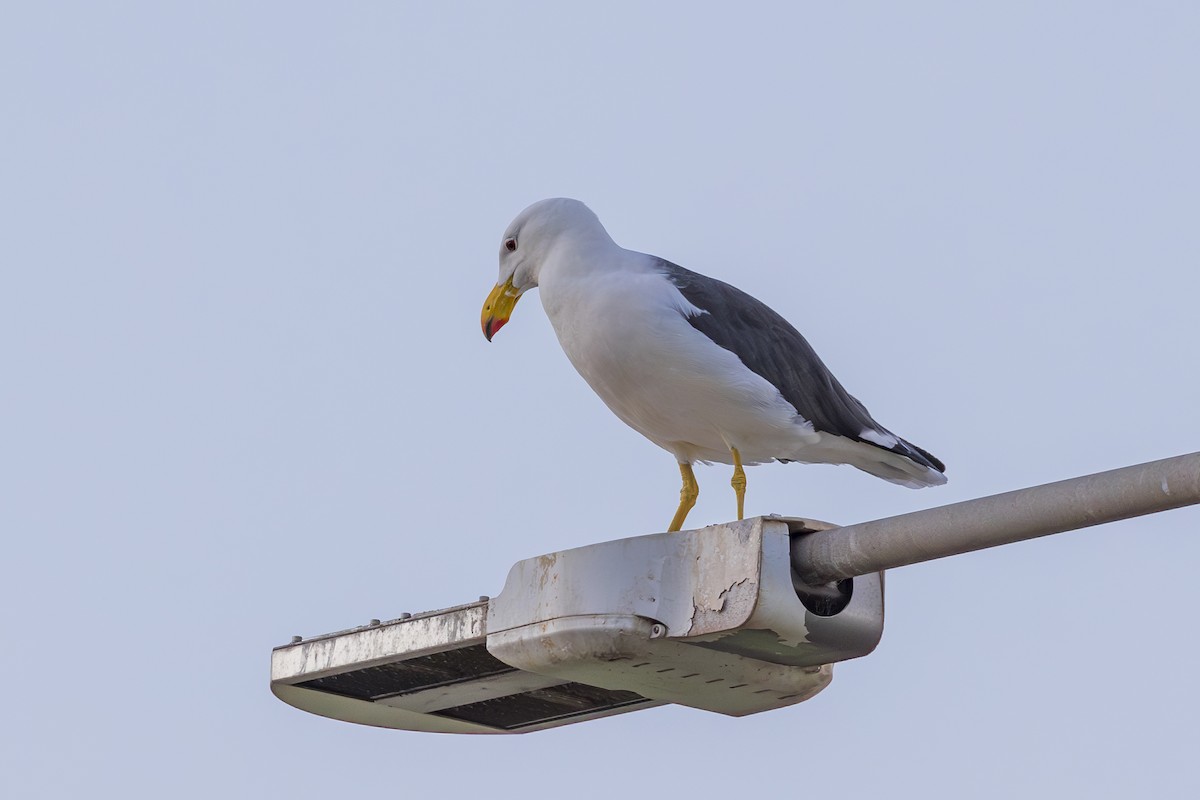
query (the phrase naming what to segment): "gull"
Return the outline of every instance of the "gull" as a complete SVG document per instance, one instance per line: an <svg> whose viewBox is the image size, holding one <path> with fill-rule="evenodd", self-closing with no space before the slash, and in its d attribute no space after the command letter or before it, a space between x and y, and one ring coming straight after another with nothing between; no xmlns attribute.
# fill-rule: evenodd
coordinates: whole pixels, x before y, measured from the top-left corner
<svg viewBox="0 0 1200 800"><path fill-rule="evenodd" d="M571 364L617 417L677 459L682 480L680 502L667 530L679 531L700 493L692 464L717 462L732 465L738 520L744 518L745 466L773 462L847 464L895 484L916 489L946 483L944 464L930 453L890 432L872 418L865 406L846 391L799 332L770 307L727 283L696 273L661 258L619 247L590 209L577 199L553 198L534 203L519 214L503 233L499 254L499 279L482 307L481 325L488 342L507 323L521 295L535 287L558 339Z"/></svg>

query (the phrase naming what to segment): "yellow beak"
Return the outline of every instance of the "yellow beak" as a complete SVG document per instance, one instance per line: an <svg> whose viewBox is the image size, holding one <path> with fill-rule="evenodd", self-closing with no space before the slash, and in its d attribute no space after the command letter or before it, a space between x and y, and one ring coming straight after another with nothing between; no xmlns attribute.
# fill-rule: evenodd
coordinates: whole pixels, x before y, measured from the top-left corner
<svg viewBox="0 0 1200 800"><path fill-rule="evenodd" d="M516 304L521 294L514 286L511 277L502 284L498 283L487 298L482 310L481 326L485 336L489 342L497 331L507 323Z"/></svg>

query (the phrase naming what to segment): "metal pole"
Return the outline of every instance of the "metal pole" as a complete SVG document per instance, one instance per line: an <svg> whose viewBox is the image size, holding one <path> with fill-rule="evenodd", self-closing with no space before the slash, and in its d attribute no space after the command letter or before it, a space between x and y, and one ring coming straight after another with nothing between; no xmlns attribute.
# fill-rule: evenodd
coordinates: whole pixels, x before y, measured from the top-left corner
<svg viewBox="0 0 1200 800"><path fill-rule="evenodd" d="M801 580L812 586L892 568L1185 506L1200 503L1200 453L1194 453L901 515L795 537L791 549L792 564Z"/></svg>

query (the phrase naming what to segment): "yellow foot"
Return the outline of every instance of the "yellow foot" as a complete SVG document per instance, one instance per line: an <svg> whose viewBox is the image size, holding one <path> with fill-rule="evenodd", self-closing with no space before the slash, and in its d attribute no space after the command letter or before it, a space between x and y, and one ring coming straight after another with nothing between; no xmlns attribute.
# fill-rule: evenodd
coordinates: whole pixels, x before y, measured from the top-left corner
<svg viewBox="0 0 1200 800"><path fill-rule="evenodd" d="M699 489L691 465L687 463L679 463L683 483L680 493L680 503L667 531L674 532L681 530L683 523L692 507L694 506L699 493Z"/></svg>
<svg viewBox="0 0 1200 800"><path fill-rule="evenodd" d="M737 519L741 521L744 517L744 499L747 483L739 451L735 448L731 448L735 468L731 481L731 485L735 491L737 502Z"/></svg>

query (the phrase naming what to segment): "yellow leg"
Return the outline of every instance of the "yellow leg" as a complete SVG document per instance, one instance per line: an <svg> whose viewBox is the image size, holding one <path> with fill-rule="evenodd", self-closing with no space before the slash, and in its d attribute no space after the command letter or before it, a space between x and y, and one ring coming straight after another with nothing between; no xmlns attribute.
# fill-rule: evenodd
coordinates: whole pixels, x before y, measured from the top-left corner
<svg viewBox="0 0 1200 800"><path fill-rule="evenodd" d="M744 499L747 482L740 456L740 454L736 448L731 448L731 452L734 460L734 472L731 480L731 484L735 491L737 502L737 519L741 521L744 517Z"/></svg>
<svg viewBox="0 0 1200 800"><path fill-rule="evenodd" d="M688 513L694 505L699 493L699 489L691 465L687 463L679 463L683 483L680 493L680 504L667 531L671 532L680 531Z"/></svg>

